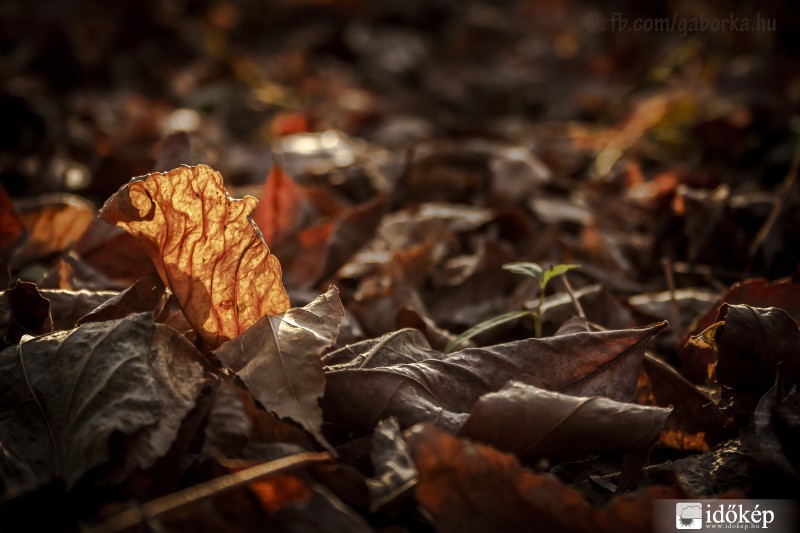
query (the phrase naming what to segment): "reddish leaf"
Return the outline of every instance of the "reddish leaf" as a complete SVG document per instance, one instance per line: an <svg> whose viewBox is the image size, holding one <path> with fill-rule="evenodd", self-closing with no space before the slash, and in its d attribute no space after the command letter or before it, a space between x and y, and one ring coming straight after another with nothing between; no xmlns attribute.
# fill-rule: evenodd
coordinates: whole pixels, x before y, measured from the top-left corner
<svg viewBox="0 0 800 533"><path fill-rule="evenodd" d="M193 167L182 166L167 173L154 173L132 180L107 201L99 214L104 220L121 226L140 239L166 284L177 297L187 318L204 341L211 347L216 347L240 334L264 316L278 314L289 309L289 300L281 281L281 269L277 258L271 254L250 216L258 201L248 196L238 201L227 196L219 173L204 164Z"/></svg>
<svg viewBox="0 0 800 533"><path fill-rule="evenodd" d="M8 285L10 280L9 265L11 257L17 248L23 243L27 236L27 231L24 222L6 194L5 190L0 184L0 288L5 289Z"/></svg>
<svg viewBox="0 0 800 533"><path fill-rule="evenodd" d="M205 381L202 368L195 360L200 354L171 328L155 325L148 314L140 314L123 320L88 324L67 332L57 332L24 342L0 352L0 442L22 468L14 479L4 479L7 487L41 483L52 477L64 480L71 487L89 470L113 460L127 472L135 468L148 468L170 448L182 419L192 407ZM125 455L112 455L109 439L116 433L124 436L126 442Z"/></svg>
<svg viewBox="0 0 800 533"><path fill-rule="evenodd" d="M276 161L266 178L259 203L253 213L253 219L261 231L265 241L273 246L289 234L294 228L301 210L300 205L304 200L304 196L301 190L294 182L290 176L284 172L281 165Z"/></svg>
<svg viewBox="0 0 800 533"><path fill-rule="evenodd" d="M559 458L578 458L595 453L621 453L645 456L658 438L671 409L618 402L602 397L578 397L565 395L512 381L498 392L487 394L479 399L458 435L490 444L502 450L512 452L520 456Z"/></svg>
<svg viewBox="0 0 800 533"><path fill-rule="evenodd" d="M91 203L79 196L67 194L56 194L25 199L16 204L28 230L28 240L16 253L13 259L14 265L24 265L32 261L63 252L75 243L95 218L95 208Z"/></svg>
<svg viewBox="0 0 800 533"><path fill-rule="evenodd" d="M430 357L431 349L419 332L415 345L405 346L399 351L383 339L351 346L326 358L326 363L339 362L327 369L327 384L323 401L326 419L360 432L370 432L380 419L395 415L404 427L424 421L457 431L481 395L499 390L510 380L515 379L543 388L573 395L590 396L598 395L621 401L632 401L645 347L650 338L665 327L666 322L645 328L595 333L584 333L541 339L529 339L483 348L470 348L446 356Z"/></svg>
<svg viewBox="0 0 800 533"><path fill-rule="evenodd" d="M616 499L612 505L604 509L596 509L589 506L577 490L562 483L551 475L537 474L524 470L512 455L499 452L489 447L454 437L432 426L418 425L406 431L405 437L413 451L419 475L417 498L433 516L437 531L447 533L530 531L565 532L649 532L652 528L652 508L654 498L677 498L681 494L658 487L654 487L633 499Z"/></svg>
<svg viewBox="0 0 800 533"><path fill-rule="evenodd" d="M321 432L322 412L318 402L324 391L325 379L320 358L323 350L334 344L344 312L336 287L331 287L328 291L303 308L293 308L280 315L264 317L240 336L222 345L214 352L221 362L236 373L264 407L282 417L290 418L304 427L321 443L328 444Z"/></svg>

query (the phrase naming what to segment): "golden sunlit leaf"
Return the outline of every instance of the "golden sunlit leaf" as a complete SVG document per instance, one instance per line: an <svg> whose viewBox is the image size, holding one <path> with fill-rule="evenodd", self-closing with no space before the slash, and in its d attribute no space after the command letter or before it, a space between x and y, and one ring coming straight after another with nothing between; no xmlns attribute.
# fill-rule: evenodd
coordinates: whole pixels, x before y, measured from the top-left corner
<svg viewBox="0 0 800 533"><path fill-rule="evenodd" d="M288 296L282 283L280 262L270 251L250 216L257 204L256 198L231 199L226 193L220 173L205 165L183 166L165 173L153 173L133 179L108 200L100 212L100 217L107 222L121 226L139 239L153 261L163 281L176 296L188 320L209 347L216 347L241 333L264 316L282 313L290 307Z"/></svg>
<svg viewBox="0 0 800 533"><path fill-rule="evenodd" d="M725 321L718 321L707 328L700 333L696 335L691 336L688 341L689 344L702 348L712 349L716 354L717 348L715 338L716 332L719 327L724 325Z"/></svg>

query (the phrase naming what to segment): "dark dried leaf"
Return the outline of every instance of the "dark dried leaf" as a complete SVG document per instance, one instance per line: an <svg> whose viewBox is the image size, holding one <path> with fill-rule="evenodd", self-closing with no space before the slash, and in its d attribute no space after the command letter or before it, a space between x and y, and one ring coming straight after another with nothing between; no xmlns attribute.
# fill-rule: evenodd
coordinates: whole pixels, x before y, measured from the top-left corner
<svg viewBox="0 0 800 533"><path fill-rule="evenodd" d="M293 308L280 315L264 317L238 337L222 345L214 352L221 362L236 373L265 408L282 417L290 418L304 427L321 443L327 444L321 433L322 412L318 402L324 391L325 379L320 358L323 351L335 343L344 312L336 287L331 287L328 291L303 308Z"/></svg>
<svg viewBox="0 0 800 533"><path fill-rule="evenodd" d="M359 347L360 352L350 345L350 360L346 362L342 351L337 366L328 366L326 391L322 403L326 419L356 431L367 433L383 418L395 415L403 427L426 421L455 431L459 428L477 400L484 394L497 391L513 378L543 388L573 395L603 396L620 401L631 401L634 397L636 383L645 347L650 338L665 327L666 322L645 328L595 333L582 333L543 339L529 339L483 348L470 348L447 356L408 363L408 355L402 352L398 358L394 348L386 345L383 339ZM431 349L418 332L416 341L422 346L409 350L412 358Z"/></svg>
<svg viewBox="0 0 800 533"><path fill-rule="evenodd" d="M745 305L733 305L723 304L718 315L718 321L724 320L725 324L717 329L716 340L718 348L717 377L720 383L730 387L766 391L775 380L777 362L784 361L784 377L787 383L800 383L800 330L794 320L783 309L771 308L756 308Z"/></svg>
<svg viewBox="0 0 800 533"><path fill-rule="evenodd" d="M686 377L695 382L702 383L707 379L709 366L713 361L713 353L704 350L688 343L690 336L698 334L716 322L716 318L720 307L723 303L734 304L745 304L755 307L775 307L783 309L796 321L800 321L800 284L788 282L788 281L773 283L763 279L752 279L735 284L713 304L708 307L706 312L689 327L679 342L681 369Z"/></svg>
<svg viewBox="0 0 800 533"><path fill-rule="evenodd" d="M11 458L25 469L14 478L5 480L7 486L18 487L39 484L53 477L64 480L69 488L89 471L112 460L127 471L150 466L169 449L183 418L193 406L205 381L196 349L170 328L154 324L151 315L140 314L122 320L88 324L67 332L59 332L23 342L0 353L0 441ZM125 436L127 454L123 457L112 457L108 441L116 432Z"/></svg>
<svg viewBox="0 0 800 533"><path fill-rule="evenodd" d="M136 313L147 312L155 313L159 311L163 304L162 300L165 292L165 287L159 278L151 276L142 278L128 288L104 302L89 313L80 318L76 325L80 325L89 322L96 322L119 319Z"/></svg>
<svg viewBox="0 0 800 533"><path fill-rule="evenodd" d="M36 284L22 281L18 281L11 289L3 291L2 295L10 312L9 323L6 325L0 324L0 328L6 330L2 338L7 344L16 344L25 335L40 335L53 331L53 323L49 301L41 295L37 288Z"/></svg>
<svg viewBox="0 0 800 533"><path fill-rule="evenodd" d="M205 432L204 453L218 455L230 459L256 459L264 461L271 460L287 455L312 450L313 446L307 434L297 427L278 420L274 415L258 408L250 394L226 380L222 380L213 391L213 401L208 417L208 422Z"/></svg>
<svg viewBox="0 0 800 533"><path fill-rule="evenodd" d="M240 200L231 199L224 189L221 175L208 166L199 165L194 167L183 166L166 173L154 173L132 180L107 201L99 214L103 220L121 226L140 239L164 282L177 297L188 319L204 341L213 348L239 335L264 316L278 314L289 309L289 300L281 280L281 269L277 258L271 254L250 216L258 201L248 196Z"/></svg>
<svg viewBox="0 0 800 533"><path fill-rule="evenodd" d="M522 457L545 457L554 459L577 458L590 454L611 453L646 455L657 439L672 409L618 402L602 397L576 397L545 390L512 380L498 392L487 394L479 399L458 435L486 443L502 450L512 452Z"/></svg>

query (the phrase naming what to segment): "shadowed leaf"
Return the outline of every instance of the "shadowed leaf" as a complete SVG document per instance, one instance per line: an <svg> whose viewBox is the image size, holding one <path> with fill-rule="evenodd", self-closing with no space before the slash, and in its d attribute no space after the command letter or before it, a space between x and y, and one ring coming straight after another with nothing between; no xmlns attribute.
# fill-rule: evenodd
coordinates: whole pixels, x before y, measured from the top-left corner
<svg viewBox="0 0 800 533"><path fill-rule="evenodd" d="M603 396L620 401L632 401L644 351L650 338L665 327L665 322L645 328L595 333L581 333L543 339L528 339L482 348L470 348L451 354L445 358L424 357L431 351L421 334L416 333L417 346L396 348L383 340L350 346L351 363L344 362L346 352L339 352L338 364L327 368L327 385L322 404L327 420L364 433L370 432L380 419L395 415L403 428L424 421L457 431L481 395L499 390L510 380L520 380L538 387L573 395L588 396Z"/></svg>
<svg viewBox="0 0 800 533"><path fill-rule="evenodd" d="M290 418L304 427L321 443L328 444L321 433L322 413L318 400L324 392L325 379L320 358L322 351L335 343L344 311L336 287L331 287L326 294L320 296L303 308L293 308L280 315L264 317L240 336L224 344L214 352L219 360L239 376L254 396L267 409L282 417Z"/></svg>
<svg viewBox="0 0 800 533"><path fill-rule="evenodd" d="M10 456L26 465L26 470L14 479L6 480L7 486L38 484L54 477L64 480L68 487L73 485L88 471L111 460L126 470L149 467L170 448L182 419L192 407L205 381L196 349L171 328L154 324L151 315L141 314L121 320L88 324L67 332L59 332L23 342L0 353L0 441ZM112 455L109 440L117 432L126 438L125 456Z"/></svg>
<svg viewBox="0 0 800 533"><path fill-rule="evenodd" d="M602 397L575 397L545 390L518 382L510 382L498 392L484 395L476 404L458 435L490 444L502 450L512 452L520 456L558 458L576 458L595 453L620 453L646 455L658 437L671 409L618 402Z"/></svg>

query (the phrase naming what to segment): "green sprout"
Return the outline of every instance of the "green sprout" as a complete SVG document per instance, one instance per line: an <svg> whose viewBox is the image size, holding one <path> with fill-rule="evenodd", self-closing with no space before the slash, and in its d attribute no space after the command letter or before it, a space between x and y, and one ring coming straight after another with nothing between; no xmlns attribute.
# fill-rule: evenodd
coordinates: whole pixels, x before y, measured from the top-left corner
<svg viewBox="0 0 800 533"><path fill-rule="evenodd" d="M503 269L513 273L537 279L538 285L538 301L536 310L521 310L504 313L486 320L468 329L451 341L445 349L445 353L451 352L463 342L499 325L527 316L532 316L534 320L535 338L542 338L542 321L546 286L551 279L563 275L570 270L580 268L580 265L568 264L555 265L545 269L535 262L514 262L503 265Z"/></svg>

